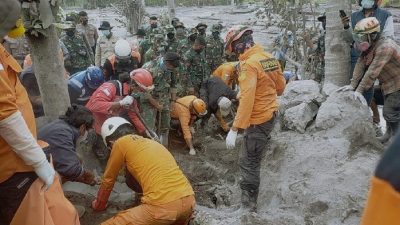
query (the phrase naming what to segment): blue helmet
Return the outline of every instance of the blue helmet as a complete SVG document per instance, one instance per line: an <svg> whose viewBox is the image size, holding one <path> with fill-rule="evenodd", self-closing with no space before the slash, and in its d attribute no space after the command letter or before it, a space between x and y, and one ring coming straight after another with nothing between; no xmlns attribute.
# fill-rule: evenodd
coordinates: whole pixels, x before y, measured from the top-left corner
<svg viewBox="0 0 400 225"><path fill-rule="evenodd" d="M100 85L104 83L104 76L101 69L99 67L95 66L90 66L86 71L85 81L89 88L93 89L97 89Z"/></svg>

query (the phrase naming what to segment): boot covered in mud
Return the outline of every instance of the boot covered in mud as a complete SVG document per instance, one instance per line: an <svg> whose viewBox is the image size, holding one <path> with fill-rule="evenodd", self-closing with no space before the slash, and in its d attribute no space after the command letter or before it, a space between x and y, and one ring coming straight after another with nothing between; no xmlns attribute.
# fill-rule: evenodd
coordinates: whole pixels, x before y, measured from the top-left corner
<svg viewBox="0 0 400 225"><path fill-rule="evenodd" d="M390 124L390 122L386 122L386 131L384 135L380 137L378 137L378 140L382 143L386 143L388 140L389 142L389 140L393 134L392 135L392 130Z"/></svg>
<svg viewBox="0 0 400 225"><path fill-rule="evenodd" d="M245 213L257 212L257 205L258 191L254 190L249 191L247 190L243 190L242 188L241 201L241 206L240 211L241 209L242 214Z"/></svg>

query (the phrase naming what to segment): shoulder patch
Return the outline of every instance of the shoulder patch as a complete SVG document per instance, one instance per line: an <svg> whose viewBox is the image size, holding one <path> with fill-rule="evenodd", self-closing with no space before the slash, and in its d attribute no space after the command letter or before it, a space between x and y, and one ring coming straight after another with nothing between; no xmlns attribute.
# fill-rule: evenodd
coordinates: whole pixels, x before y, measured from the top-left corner
<svg viewBox="0 0 400 225"><path fill-rule="evenodd" d="M273 71L278 70L280 66L279 61L274 58L271 58L262 60L259 61L262 67L265 72L269 72Z"/></svg>

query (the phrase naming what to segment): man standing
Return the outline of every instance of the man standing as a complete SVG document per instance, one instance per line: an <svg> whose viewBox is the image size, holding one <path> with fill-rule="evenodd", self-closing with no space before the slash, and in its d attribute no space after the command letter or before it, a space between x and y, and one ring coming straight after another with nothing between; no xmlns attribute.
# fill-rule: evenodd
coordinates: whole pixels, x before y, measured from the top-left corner
<svg viewBox="0 0 400 225"><path fill-rule="evenodd" d="M167 44L166 48L166 52L173 52L177 53L178 43L178 42L175 36L176 32L174 27L171 25L167 25L165 29L166 31L166 36L167 36L166 40Z"/></svg>
<svg viewBox="0 0 400 225"><path fill-rule="evenodd" d="M152 32L153 34L153 29L159 28L158 27L158 20L157 16L150 16L149 21L149 27L147 27L146 32L146 36L149 36Z"/></svg>
<svg viewBox="0 0 400 225"><path fill-rule="evenodd" d="M80 23L76 25L76 27L77 31L85 35L86 39L87 39L90 46L93 52L94 55L95 53L96 47L96 43L99 36L98 35L97 30L95 26L91 24L88 24L88 16L86 12L85 11L81 11L80 13L79 11Z"/></svg>
<svg viewBox="0 0 400 225"><path fill-rule="evenodd" d="M59 225L64 224L79 225L79 218L71 203L64 196L58 178L53 168L47 160L42 148L36 141L36 126L31 104L26 91L18 79L17 73L21 72L21 68L17 62L4 48L2 44L0 44L0 157L0 200L1 204L0 211L0 224L52 224ZM0 43L2 43L6 35L13 33L15 37L23 35L24 31L23 24L15 24L21 14L20 2L16 0L3 0L0 5Z"/></svg>
<svg viewBox="0 0 400 225"><path fill-rule="evenodd" d="M235 145L238 129L245 129L244 143L239 163L242 179L240 185L242 190L241 203L243 212L256 211L260 180L260 165L263 153L268 142L269 136L273 128L278 106L277 97L283 93L286 83L281 70L279 62L270 54L265 52L263 47L254 43L252 35L253 31L249 28L244 26L234 26L227 32L225 49L229 53L233 53L239 56L240 63L238 74L238 78L241 94L239 101L239 105L233 125L227 136L226 143L228 149L233 149Z"/></svg>
<svg viewBox="0 0 400 225"><path fill-rule="evenodd" d="M107 58L111 56L114 52L114 48L116 43L119 39L113 35L112 30L113 27L111 27L109 22L107 21L103 21L98 29L101 31L102 35L98 38L96 46L95 57L95 65L99 67L103 65Z"/></svg>
<svg viewBox="0 0 400 225"><path fill-rule="evenodd" d="M207 79L210 74L209 68L206 62L204 51L206 44L205 40L202 36L198 36L195 41L190 50L188 50L184 56L184 59L186 68L185 75L189 78L189 82L188 86L189 90L189 94L199 96L199 91L203 80Z"/></svg>
<svg viewBox="0 0 400 225"><path fill-rule="evenodd" d="M211 71L214 71L217 67L223 63L224 47L224 43L221 37L220 36L220 27L222 27L218 24L214 24L211 30L212 34L208 36L207 35L206 43L206 45L207 43L205 55L206 53L206 59L209 67Z"/></svg>
<svg viewBox="0 0 400 225"><path fill-rule="evenodd" d="M69 26L65 30L65 35L62 36L61 40L66 47L70 55L70 57L64 61L65 69L71 74L81 71L86 70L90 65L94 63L94 58L93 53L88 42L87 41L86 37L78 32L77 31L73 22L73 18L67 17L66 22Z"/></svg>
<svg viewBox="0 0 400 225"><path fill-rule="evenodd" d="M196 27L196 28L200 37L201 36L204 38L206 38L206 30L208 26L204 23L199 23Z"/></svg>

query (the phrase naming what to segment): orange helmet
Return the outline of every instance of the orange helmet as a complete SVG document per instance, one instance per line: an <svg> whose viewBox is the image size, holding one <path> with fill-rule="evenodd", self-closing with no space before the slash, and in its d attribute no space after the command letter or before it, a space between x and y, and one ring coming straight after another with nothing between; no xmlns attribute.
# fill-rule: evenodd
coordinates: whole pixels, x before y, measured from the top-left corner
<svg viewBox="0 0 400 225"><path fill-rule="evenodd" d="M153 80L151 73L149 71L139 68L141 69L136 69L131 72L130 74L130 78L144 91L150 91L154 89Z"/></svg>
<svg viewBox="0 0 400 225"><path fill-rule="evenodd" d="M195 112L198 116L205 116L207 113L207 108L206 103L202 100L198 98L197 98L192 101L192 105Z"/></svg>
<svg viewBox="0 0 400 225"><path fill-rule="evenodd" d="M226 52L230 54L233 52L232 47L232 43L240 38L245 32L250 31L251 33L253 32L252 29L246 26L240 25L236 25L229 29L229 30L225 38L225 48Z"/></svg>

